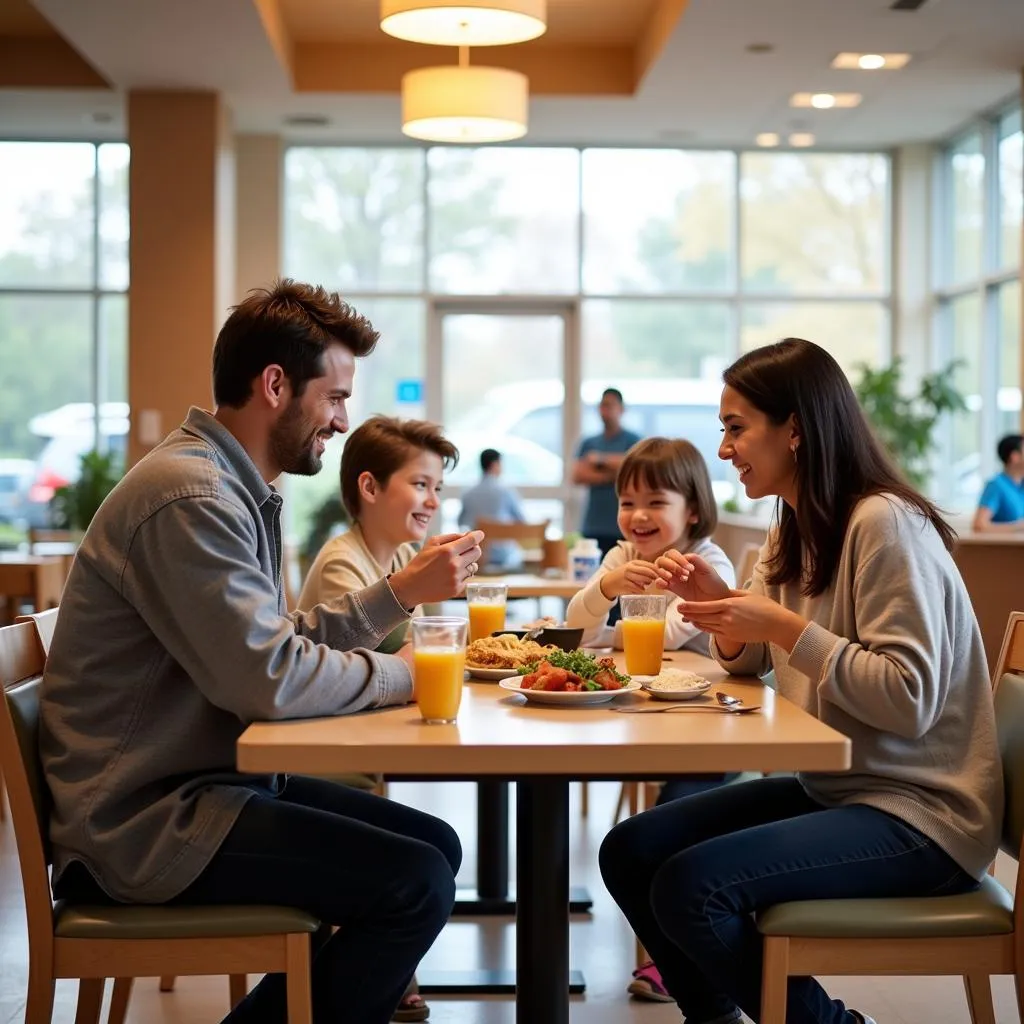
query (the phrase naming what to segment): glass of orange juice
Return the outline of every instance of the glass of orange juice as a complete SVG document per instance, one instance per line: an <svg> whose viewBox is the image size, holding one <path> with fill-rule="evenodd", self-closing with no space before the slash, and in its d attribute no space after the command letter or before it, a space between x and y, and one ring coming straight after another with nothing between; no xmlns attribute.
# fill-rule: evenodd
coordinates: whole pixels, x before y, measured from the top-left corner
<svg viewBox="0 0 1024 1024"><path fill-rule="evenodd" d="M619 598L622 621L622 632L627 671L630 675L655 676L660 672L664 653L665 619L669 596L664 594L640 594L636 595L623 595Z"/></svg>
<svg viewBox="0 0 1024 1024"><path fill-rule="evenodd" d="M469 637L471 642L486 637L505 628L507 593L507 585L494 583L469 583L466 587L466 596L469 613Z"/></svg>
<svg viewBox="0 0 1024 1024"><path fill-rule="evenodd" d="M450 724L455 722L461 700L464 678L467 623L465 619L445 616L417 617L411 621L410 627L413 649L415 698L423 720L429 724Z"/></svg>

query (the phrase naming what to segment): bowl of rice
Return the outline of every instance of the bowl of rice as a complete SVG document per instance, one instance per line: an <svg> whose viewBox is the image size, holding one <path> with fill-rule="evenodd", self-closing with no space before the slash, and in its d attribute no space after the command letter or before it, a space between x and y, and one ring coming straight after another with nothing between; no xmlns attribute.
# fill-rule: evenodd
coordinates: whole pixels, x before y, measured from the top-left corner
<svg viewBox="0 0 1024 1024"><path fill-rule="evenodd" d="M671 701L688 700L703 694L711 687L711 683L703 677L695 673L677 668L665 667L657 676L633 677L653 699Z"/></svg>

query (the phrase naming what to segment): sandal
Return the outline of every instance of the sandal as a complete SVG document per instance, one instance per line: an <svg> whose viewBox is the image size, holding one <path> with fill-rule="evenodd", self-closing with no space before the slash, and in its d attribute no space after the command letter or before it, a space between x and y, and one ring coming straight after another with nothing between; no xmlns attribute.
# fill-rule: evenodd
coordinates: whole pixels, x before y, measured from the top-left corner
<svg viewBox="0 0 1024 1024"><path fill-rule="evenodd" d="M660 973L653 961L649 960L633 971L633 981L627 986L627 992L636 998L648 1001L667 1003L675 1002L674 998L668 993L663 984Z"/></svg>
<svg viewBox="0 0 1024 1024"><path fill-rule="evenodd" d="M418 984L414 976L407 987L398 1007L394 1012L391 1018L391 1022L398 1022L402 1024L406 1022L421 1022L428 1019L430 1012L430 1008L419 993Z"/></svg>

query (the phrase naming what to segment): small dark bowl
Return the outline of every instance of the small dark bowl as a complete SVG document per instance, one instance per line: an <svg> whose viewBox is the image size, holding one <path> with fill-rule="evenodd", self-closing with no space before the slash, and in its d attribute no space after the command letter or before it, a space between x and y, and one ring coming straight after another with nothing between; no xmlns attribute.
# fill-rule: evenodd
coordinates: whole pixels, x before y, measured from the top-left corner
<svg viewBox="0 0 1024 1024"><path fill-rule="evenodd" d="M537 643L544 645L553 645L567 652L571 652L579 648L583 633L583 628L547 627L535 638ZM528 631L523 630L506 629L492 633L492 636L513 635L520 639L524 637Z"/></svg>

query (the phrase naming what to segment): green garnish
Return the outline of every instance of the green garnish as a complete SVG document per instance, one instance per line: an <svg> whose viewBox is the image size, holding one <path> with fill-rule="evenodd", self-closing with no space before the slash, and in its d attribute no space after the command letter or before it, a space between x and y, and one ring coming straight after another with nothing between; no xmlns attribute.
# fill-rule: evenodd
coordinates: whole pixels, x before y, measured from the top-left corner
<svg viewBox="0 0 1024 1024"><path fill-rule="evenodd" d="M536 671L541 660L545 660L555 667L564 669L574 673L584 680L584 688L588 690L601 690L600 684L592 684L591 680L600 672L606 669L612 671L621 683L629 682L630 677L622 674L612 667L600 665L593 656L580 650L569 652L557 650L548 654L543 658L518 668L518 674L522 676Z"/></svg>

